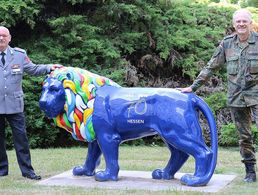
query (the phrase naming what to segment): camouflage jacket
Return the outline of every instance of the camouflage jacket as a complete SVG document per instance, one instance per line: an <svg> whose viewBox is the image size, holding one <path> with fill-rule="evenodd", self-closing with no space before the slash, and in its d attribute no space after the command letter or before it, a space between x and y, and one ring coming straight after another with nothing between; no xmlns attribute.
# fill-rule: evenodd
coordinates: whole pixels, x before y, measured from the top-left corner
<svg viewBox="0 0 258 195"><path fill-rule="evenodd" d="M228 105L234 107L243 107L250 106L258 104L258 33L252 32L249 37L245 44L240 43L237 35L236 34L225 37L221 43L217 48L212 57L208 63L206 67L204 67L196 79L191 86L194 92L196 90L211 77L214 71L221 68L226 65L227 70L228 88Z"/></svg>

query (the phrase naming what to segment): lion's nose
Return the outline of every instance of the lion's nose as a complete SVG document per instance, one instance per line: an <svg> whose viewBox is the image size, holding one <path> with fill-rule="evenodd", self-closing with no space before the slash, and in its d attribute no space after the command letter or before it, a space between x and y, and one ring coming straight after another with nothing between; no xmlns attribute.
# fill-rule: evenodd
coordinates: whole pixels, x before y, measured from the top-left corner
<svg viewBox="0 0 258 195"><path fill-rule="evenodd" d="M44 111L46 110L47 99L45 95L44 96L44 92L40 98L39 103L39 105L40 109Z"/></svg>

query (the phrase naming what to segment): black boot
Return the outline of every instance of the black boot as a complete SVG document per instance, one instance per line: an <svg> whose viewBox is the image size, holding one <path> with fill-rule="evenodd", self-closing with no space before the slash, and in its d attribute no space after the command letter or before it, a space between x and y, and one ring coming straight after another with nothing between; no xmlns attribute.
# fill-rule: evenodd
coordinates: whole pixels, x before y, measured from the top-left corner
<svg viewBox="0 0 258 195"><path fill-rule="evenodd" d="M245 182L250 182L248 183L252 182L255 182L256 180L255 164L251 163L245 163L246 173L246 177L244 179Z"/></svg>

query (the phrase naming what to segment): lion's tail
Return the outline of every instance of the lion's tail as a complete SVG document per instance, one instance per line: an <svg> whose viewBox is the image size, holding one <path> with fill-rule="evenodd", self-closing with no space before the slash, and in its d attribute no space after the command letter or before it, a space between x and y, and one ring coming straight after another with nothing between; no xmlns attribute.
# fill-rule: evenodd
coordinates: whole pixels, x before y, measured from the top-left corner
<svg viewBox="0 0 258 195"><path fill-rule="evenodd" d="M204 182L206 179L207 183L211 178L214 172L216 165L217 161L218 145L218 138L216 124L213 114L210 108L209 107L200 97L196 96L196 99L195 106L202 112L206 119L208 123L210 129L211 145L210 149L211 149L212 154L212 158L211 163L209 166L209 168L205 177L207 178L202 178Z"/></svg>

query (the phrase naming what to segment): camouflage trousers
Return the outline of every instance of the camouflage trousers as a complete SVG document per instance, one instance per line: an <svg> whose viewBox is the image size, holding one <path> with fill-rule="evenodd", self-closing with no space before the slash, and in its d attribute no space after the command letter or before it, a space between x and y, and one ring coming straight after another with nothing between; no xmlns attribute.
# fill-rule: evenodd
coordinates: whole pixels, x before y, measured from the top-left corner
<svg viewBox="0 0 258 195"><path fill-rule="evenodd" d="M256 128L258 128L258 105L253 105L255 106L245 107L231 107L231 111L233 119L234 122L239 134L239 141L240 153L242 157L242 162L245 163L256 163L255 151L255 147L253 143L253 139L251 130L252 120L253 119L254 120L256 124Z"/></svg>

